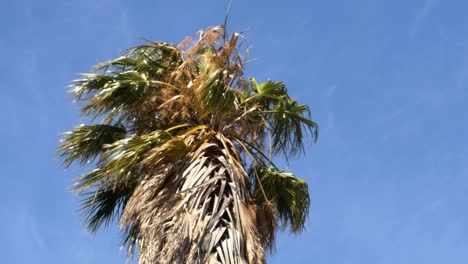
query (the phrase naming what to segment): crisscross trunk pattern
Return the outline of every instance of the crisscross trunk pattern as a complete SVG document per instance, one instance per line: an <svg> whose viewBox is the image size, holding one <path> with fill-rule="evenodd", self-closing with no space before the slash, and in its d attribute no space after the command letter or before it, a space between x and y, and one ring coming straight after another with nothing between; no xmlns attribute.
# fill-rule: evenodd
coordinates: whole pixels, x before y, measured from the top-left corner
<svg viewBox="0 0 468 264"><path fill-rule="evenodd" d="M256 264L265 262L264 252L251 212L252 206L246 184L247 175L238 158L228 149L219 142L202 144L195 152L188 155L182 160L167 168L165 173L150 177L142 182L127 205L121 222L123 226L137 225L140 231L139 246L139 256L141 264L198 263L212 263L235 264L243 263Z"/></svg>

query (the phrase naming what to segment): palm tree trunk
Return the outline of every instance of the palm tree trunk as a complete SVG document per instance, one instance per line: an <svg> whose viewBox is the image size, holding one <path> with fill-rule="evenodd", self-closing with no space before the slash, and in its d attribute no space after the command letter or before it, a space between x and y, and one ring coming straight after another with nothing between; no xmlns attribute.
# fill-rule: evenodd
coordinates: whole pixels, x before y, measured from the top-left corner
<svg viewBox="0 0 468 264"><path fill-rule="evenodd" d="M191 153L184 159L166 169L166 173L147 177L136 190L126 207L121 223L123 227L136 226L140 229L139 244L139 256L140 264L168 263L219 263L234 264L241 263L256 264L265 262L264 250L261 244L259 234L253 220L251 199L245 183L247 176L243 167L233 152L233 146L217 140L213 143L204 143L195 152Z"/></svg>

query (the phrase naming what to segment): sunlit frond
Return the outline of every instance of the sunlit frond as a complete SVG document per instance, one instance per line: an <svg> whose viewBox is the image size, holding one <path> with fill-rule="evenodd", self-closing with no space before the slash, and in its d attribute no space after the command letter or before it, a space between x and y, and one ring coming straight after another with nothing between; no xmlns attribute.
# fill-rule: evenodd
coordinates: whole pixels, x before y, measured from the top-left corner
<svg viewBox="0 0 468 264"><path fill-rule="evenodd" d="M86 98L86 104L83 108L82 113L86 116L93 116L102 114L117 113L126 114L130 112L132 107L134 107L146 99L149 93L153 88L146 74L135 71L126 71L119 73L112 77L111 81L107 82L101 90L89 97Z"/></svg>
<svg viewBox="0 0 468 264"><path fill-rule="evenodd" d="M310 119L310 112L307 105L302 105L288 95L286 86L281 82L268 81L263 83L259 83L251 77L247 91L250 96L244 97L243 104L254 103L259 104L259 110L251 113L251 115L263 114L269 125L267 128L272 134L272 149L274 153L283 153L286 158L290 155L293 155L299 151L303 151L304 147L304 139L307 134L315 140L318 135L318 125Z"/></svg>
<svg viewBox="0 0 468 264"><path fill-rule="evenodd" d="M154 133L142 136L134 135L105 146L107 150L105 154L106 158L102 165L79 178L74 187L75 190L80 191L84 189L89 188L97 184L104 182L112 181L116 185L133 180L139 176L139 164L148 152L157 145L168 140L170 136L166 131L155 131Z"/></svg>
<svg viewBox="0 0 468 264"><path fill-rule="evenodd" d="M58 150L60 157L63 157L65 166L68 167L73 162L77 160L83 163L91 162L99 155L103 153L104 149L104 145L113 143L118 140L123 139L126 135L126 129L120 126L105 125L102 124L98 125L82 125L75 127L73 131L65 133L61 141L62 143Z"/></svg>
<svg viewBox="0 0 468 264"><path fill-rule="evenodd" d="M203 110L206 114L216 113L218 115L224 115L233 110L233 108L236 102L236 96L234 90L230 87L226 85L224 79L222 70L217 70L208 76L208 79L200 89L200 103Z"/></svg>

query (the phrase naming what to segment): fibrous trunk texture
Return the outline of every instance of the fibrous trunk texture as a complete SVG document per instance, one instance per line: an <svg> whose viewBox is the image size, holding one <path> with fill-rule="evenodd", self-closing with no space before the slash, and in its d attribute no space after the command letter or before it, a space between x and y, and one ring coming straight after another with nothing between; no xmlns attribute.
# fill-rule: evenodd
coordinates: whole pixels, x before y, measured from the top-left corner
<svg viewBox="0 0 468 264"><path fill-rule="evenodd" d="M244 169L237 156L231 150L235 148L231 145L227 146L218 141L213 143L204 143L194 152L155 175L148 176L135 191L125 209L121 223L123 227L133 226L139 229L140 235L138 239L140 264L199 263L227 263L231 264L244 263L252 264L265 263L264 252L257 229L253 222L252 207L245 181L247 177Z"/></svg>

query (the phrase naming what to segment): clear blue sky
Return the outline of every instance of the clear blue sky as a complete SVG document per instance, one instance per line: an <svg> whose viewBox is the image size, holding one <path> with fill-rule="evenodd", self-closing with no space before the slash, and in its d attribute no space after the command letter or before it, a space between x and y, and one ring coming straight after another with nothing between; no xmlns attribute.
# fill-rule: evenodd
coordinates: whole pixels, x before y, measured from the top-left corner
<svg viewBox="0 0 468 264"><path fill-rule="evenodd" d="M246 71L260 80L285 80L291 93L310 106L314 117L321 127L319 141L308 150L308 155L291 162L290 168L309 182L312 202L308 231L297 237L284 233L279 235L276 254L270 258L270 263L361 264L468 263L468 103L468 15L468 2L461 0L397 0L257 1L235 0L230 19L230 30L244 30L251 46L251 57L257 59ZM3 1L0 22L0 126L1 150L0 263L100 263L124 263L125 256L119 249L120 236L115 227L100 232L92 239L86 231L76 210L79 199L68 191L72 178L84 170L75 167L63 172L59 161L54 159L60 133L69 130L80 121L77 106L72 104L66 87L77 73L89 71L96 63L118 56L121 51L148 39L178 42L200 28L222 23L227 2L218 0L200 1L46 0Z"/></svg>

